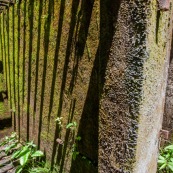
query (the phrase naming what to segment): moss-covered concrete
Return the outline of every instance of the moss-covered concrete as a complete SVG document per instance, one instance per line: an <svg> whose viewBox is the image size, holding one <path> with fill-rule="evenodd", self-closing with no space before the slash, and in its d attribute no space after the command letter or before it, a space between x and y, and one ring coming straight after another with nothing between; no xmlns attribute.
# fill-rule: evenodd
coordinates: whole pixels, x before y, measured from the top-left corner
<svg viewBox="0 0 173 173"><path fill-rule="evenodd" d="M71 168L71 164L75 164L72 160L72 151L76 135L81 136L82 140L78 142L78 152L82 155L86 157L94 163L94 169L97 170L97 162L98 158L97 149L98 134L97 127L93 127L95 123L87 130L83 130L78 132L78 128L85 128L80 122L81 118L83 114L88 114L88 124L93 121L92 116L98 117L98 112L93 109L89 112L83 111L83 107L92 107L92 103L86 102L91 74L95 72L93 68L99 46L99 1L95 0L69 1L63 0L59 1L45 0L24 0L17 3L8 10L1 14L1 31L3 42L3 50L1 54L7 58L3 60L6 70L4 74L9 94L9 104L14 116L14 124L19 135L22 139L29 140L33 140L37 143L39 148L45 150L48 159L52 162L52 166L55 165L62 171L69 172ZM76 122L77 126L75 131L66 129L66 125L71 122ZM62 117L62 126L60 131L56 119L58 117ZM59 145L56 141L57 137L64 141L64 146ZM84 169L86 162L82 162L81 169ZM92 172L92 168L88 166L88 172Z"/></svg>
<svg viewBox="0 0 173 173"><path fill-rule="evenodd" d="M4 73L5 80L8 91L10 108L13 112L14 128L23 140L34 140L38 147L45 151L47 158L55 172L90 173L105 173L109 172L124 173L144 173L155 172L157 155L158 135L161 125L168 63L170 36L172 9L163 12L158 10L157 1L131 0L114 1L110 0L63 0L59 1L53 0L22 0L8 10L4 11L0 16L0 44L1 48L0 55L3 59ZM78 125L67 130L66 125L75 122ZM62 117L61 123L56 121L57 117ZM63 140L63 145L57 142Z"/></svg>
<svg viewBox="0 0 173 173"><path fill-rule="evenodd" d="M8 102L7 88L6 83L6 77L5 77L7 72L6 67L4 62L5 58L5 55L3 51L4 49L4 39L5 37L3 33L5 33L5 28L1 28L3 27L3 20L0 19L1 20L0 23L0 29L1 27L0 34L1 32L0 39L0 120L5 119L6 119L10 118Z"/></svg>
<svg viewBox="0 0 173 173"><path fill-rule="evenodd" d="M149 56L147 60L145 61L144 66L144 74L143 89L142 100L140 108L139 130L138 133L139 137L138 138L137 148L135 170L136 173L140 171L142 173L151 172L155 172L157 167L157 163L159 140L160 129L162 128L162 124L164 108L166 87L171 47L172 35L172 31L173 9L170 5L170 10L165 12L166 11L159 11L157 5L157 1L153 1L150 5L151 12L148 18L147 31L148 31L147 42L147 51ZM146 168L141 171L141 166ZM171 0L171 5L173 2ZM156 21L155 23L152 21Z"/></svg>
<svg viewBox="0 0 173 173"><path fill-rule="evenodd" d="M173 138L173 131L172 133L173 125L173 120L172 122L173 114L173 38L172 41L172 45L171 52L170 63L168 75L168 79L166 93L165 107L164 111L163 122L163 129L168 130L170 133L169 138L172 142ZM162 140L164 140L163 138Z"/></svg>
<svg viewBox="0 0 173 173"><path fill-rule="evenodd" d="M99 132L99 169L101 173L108 172L125 173L129 173L133 172L138 173L152 173L156 172L158 144L159 140L159 132L161 128L165 95L165 91L167 78L168 63L170 51L170 41L172 26L172 12L173 10L171 6L169 11L159 11L157 1L138 1L140 0L128 1L124 0L120 2L118 13L116 17L118 19L114 23L114 34L110 54L110 55L105 58L109 58L106 73L106 79L100 107Z"/></svg>

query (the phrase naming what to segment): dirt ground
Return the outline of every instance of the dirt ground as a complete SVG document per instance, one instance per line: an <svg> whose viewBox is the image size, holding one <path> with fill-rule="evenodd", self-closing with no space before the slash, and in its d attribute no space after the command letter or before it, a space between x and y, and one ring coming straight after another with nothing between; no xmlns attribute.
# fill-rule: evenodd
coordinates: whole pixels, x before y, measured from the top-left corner
<svg viewBox="0 0 173 173"><path fill-rule="evenodd" d="M0 139L1 139L6 136L10 135L13 130L12 126L11 128L6 128L2 130L0 130Z"/></svg>

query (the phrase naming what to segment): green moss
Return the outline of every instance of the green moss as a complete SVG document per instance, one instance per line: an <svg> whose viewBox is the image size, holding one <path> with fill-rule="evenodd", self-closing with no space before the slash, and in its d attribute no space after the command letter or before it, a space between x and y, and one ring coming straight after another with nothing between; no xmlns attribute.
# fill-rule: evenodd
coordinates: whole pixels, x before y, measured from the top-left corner
<svg viewBox="0 0 173 173"><path fill-rule="evenodd" d="M87 25L85 17L88 17L87 12L81 2L72 4L71 2L61 1L49 1L55 6L49 14L49 2L45 1L41 4L42 1L35 0L34 2L33 11L31 8L31 1L22 1L21 4L15 4L13 16L13 7L10 8L9 15L9 50L9 67L5 61L3 63L11 69L4 72L8 86L11 87L11 95L10 99L12 104L11 108L16 111L17 119L20 118L19 124L17 126L20 124L20 132L22 137L25 138L27 126L27 114L29 109L29 138L37 141L39 131L41 128L41 147L47 148L51 146L47 154L49 159L51 156L56 129L56 124L55 119L58 115L63 117L63 122L64 128L68 123L70 117L79 123L87 95L90 78L99 42L98 38L99 36L98 24L96 20L98 20L98 13L99 3L97 0L92 8L89 5L91 16ZM28 78L29 74L28 68L29 62L29 58L31 58L30 87ZM62 137L64 140L67 133L66 128L62 130ZM70 167L71 157L67 156L68 164L66 167ZM3 37L5 41L3 45L7 43L7 31ZM6 31L6 26L1 24L1 29ZM42 117L42 122L39 130L39 123L40 117ZM5 47L5 50L1 54L5 55L8 47ZM44 68L46 69L45 77L44 79L43 72ZM44 66L45 58L47 61L47 67ZM32 18L32 10L33 12L33 27L31 22ZM33 39L31 39L31 30L32 28ZM1 20L3 20L6 15L4 12L4 18L2 15ZM28 101L28 94L30 97L30 101ZM47 20L50 19L50 15L52 15L50 21ZM39 105L43 102L42 107ZM50 30L48 29L50 23ZM88 27L87 31L84 30ZM57 69L55 68L57 63ZM50 140L52 143L50 146ZM43 81L45 79L45 84Z"/></svg>

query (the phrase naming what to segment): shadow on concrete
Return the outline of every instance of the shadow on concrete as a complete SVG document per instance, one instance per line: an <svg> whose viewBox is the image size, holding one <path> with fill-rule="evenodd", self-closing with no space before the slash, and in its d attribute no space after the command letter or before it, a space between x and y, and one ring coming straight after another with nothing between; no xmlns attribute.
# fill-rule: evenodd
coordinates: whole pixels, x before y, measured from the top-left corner
<svg viewBox="0 0 173 173"><path fill-rule="evenodd" d="M1 60L0 63L0 73L3 74L3 64Z"/></svg>
<svg viewBox="0 0 173 173"><path fill-rule="evenodd" d="M95 58L94 65L92 71L87 95L82 114L80 122L77 136L81 136L82 140L80 141L76 141L78 148L79 154L75 160L72 160L72 163L70 173L98 173L98 149L99 141L98 143L99 133L99 108L100 100L104 85L105 81L105 75L107 64L109 57L109 52L111 47L114 31L115 33L113 25L117 22L117 17L120 4L120 1L116 2L110 0L104 1L106 0L100 0L100 35L99 46Z"/></svg>
<svg viewBox="0 0 173 173"><path fill-rule="evenodd" d="M77 144L79 153L74 161L72 159L72 165L70 171L72 173L98 173L98 136L99 109L100 97L103 89L104 83L104 78L111 45L113 37L114 29L113 25L117 20L118 11L120 4L120 0L117 6L117 2L113 2L110 0L105 1L101 1L100 26L100 40L95 59L90 79L90 82L85 103L84 106L81 119L79 125L78 132L77 136L81 136L83 140L79 141L75 141L73 135L67 129L65 137L65 142L63 147L57 144L56 139L59 138L60 129L58 125L56 126L52 156L52 165L58 165L60 173L62 173L65 166L65 156L68 155L67 148L67 144L70 139ZM71 22L69 35L68 39L66 55L61 88L59 103L58 117L60 117L62 108L64 91L66 84L67 74L67 70L69 61L73 32L75 36L75 61L72 73L72 77L70 82L69 93L72 93L76 81L76 77L78 73L78 66L84 52L84 49L86 45L86 41L88 34L88 28L89 28L94 1L89 1L83 0L81 7L78 14L82 16L80 20L80 27L78 28L79 25L76 19L76 15L79 4L79 1L73 1ZM75 101L73 101L72 106L71 122L73 118L73 110L75 107ZM78 34L74 32L74 28L75 24L78 29Z"/></svg>
<svg viewBox="0 0 173 173"><path fill-rule="evenodd" d="M77 155L76 160L72 160L72 164L70 170L71 173L98 173L98 149L99 127L99 110L100 98L103 88L105 80L105 73L109 56L109 51L112 43L114 28L117 18L120 1L113 2L112 0L100 0L100 35L99 46L96 48L97 52L94 58L94 62L91 74L86 98L78 128L77 136L81 136L81 141L76 141L74 132L73 132L66 128L64 145L59 145L56 140L62 137L60 133L61 129L57 123L55 129L51 162L52 167L57 164L59 168L59 173L63 172L65 165L65 159L66 155L71 154L68 150L69 140L72 149L72 144L76 143L79 154ZM95 0L73 0L72 3L70 25L66 49L62 78L62 82L60 87L59 106L57 112L57 117L61 117L65 90L67 83L68 70L73 44L75 49L74 56L74 65L72 69L72 75L68 90L68 95L72 94L76 83L76 79L78 74L79 64L82 59L86 45L93 8ZM47 1L40 0L38 23L38 32L36 49L36 65L34 99L33 111L36 115L37 107L39 107L38 120L38 134L37 138L38 142L38 148L40 148L41 142L41 135L43 127L43 119L44 109L43 109L45 98L45 88L47 69L48 54L51 24L54 13L54 1L51 0ZM22 99L24 104L25 81L26 71L28 74L27 93L27 100L28 104L27 111L27 141L29 138L29 127L31 124L29 121L30 112L31 88L31 64L33 48L32 42L33 36L33 16L34 2L30 0L29 15L30 22L29 25L29 60L27 65L25 68L26 38L27 33L26 22L26 7L28 2L25 0L24 5L23 41L23 97ZM50 88L50 95L49 100L50 102L48 114L48 134L50 127L50 117L52 113L58 65L58 58L61 41L62 27L64 19L64 15L66 0L61 0L59 16L58 29L56 40L56 46L54 56L53 73ZM42 16L44 10L43 7L43 3L48 4L48 16L45 22L44 29L44 35L43 39L44 45L44 58L41 84L40 105L37 105L38 87L39 72L40 48L41 40ZM72 99L71 102L68 118L69 123L73 121L76 103L76 99ZM33 117L33 126L35 126L35 114ZM20 121L18 121L19 135L20 133ZM15 74L19 76L18 72L13 69ZM14 22L14 8L13 10L13 24ZM17 82L15 77L13 83ZM15 99L18 100L16 93ZM20 21L18 21L18 26L20 25ZM21 34L19 30L17 34Z"/></svg>
<svg viewBox="0 0 173 173"><path fill-rule="evenodd" d="M8 118L0 119L0 130L3 130L5 128L12 127L12 118L10 117Z"/></svg>
<svg viewBox="0 0 173 173"><path fill-rule="evenodd" d="M44 28L45 28L44 39L44 59L43 72L41 92L41 101L40 105L39 120L38 137L38 148L40 148L41 134L42 127L43 115L43 110L44 98L45 86L46 78L47 68L48 54L49 42L50 32L51 22L53 15L53 11L54 7L53 4L54 4L52 0L49 0L48 5L48 16L46 20Z"/></svg>
<svg viewBox="0 0 173 173"><path fill-rule="evenodd" d="M0 91L0 102L4 102L7 98L8 100L8 92L6 91Z"/></svg>
<svg viewBox="0 0 173 173"><path fill-rule="evenodd" d="M66 84L67 76L67 72L68 68L69 60L71 54L71 50L73 38L73 35L75 30L76 20L76 16L78 9L79 4L79 0L73 0L72 4L71 15L72 13L70 27L68 38L66 52L65 61L63 70L63 74L61 88L60 92L59 105L57 116L58 117L62 116L61 115L63 102L63 97ZM59 136L60 128L58 124L56 124L55 134L54 137L54 141L52 155L51 164L53 169L53 166L55 162L55 157L57 149L58 143L57 145L56 139L60 137ZM58 149L58 157L64 160L64 159L61 154L64 152L62 152L62 148L61 145ZM69 134L67 131L66 138L68 138ZM64 165L61 166L61 170L63 166ZM66 149L65 150L66 152Z"/></svg>

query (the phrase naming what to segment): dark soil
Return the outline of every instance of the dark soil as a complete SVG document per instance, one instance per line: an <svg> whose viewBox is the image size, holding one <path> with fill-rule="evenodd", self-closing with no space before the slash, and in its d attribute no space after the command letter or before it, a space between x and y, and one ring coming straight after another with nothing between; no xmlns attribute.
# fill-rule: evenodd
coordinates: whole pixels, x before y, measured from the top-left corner
<svg viewBox="0 0 173 173"><path fill-rule="evenodd" d="M0 130L0 139L4 138L6 136L10 135L13 130L13 128L11 127L9 128L5 128L2 130Z"/></svg>

